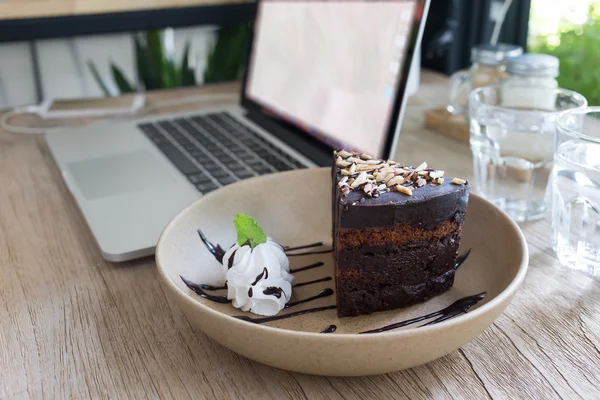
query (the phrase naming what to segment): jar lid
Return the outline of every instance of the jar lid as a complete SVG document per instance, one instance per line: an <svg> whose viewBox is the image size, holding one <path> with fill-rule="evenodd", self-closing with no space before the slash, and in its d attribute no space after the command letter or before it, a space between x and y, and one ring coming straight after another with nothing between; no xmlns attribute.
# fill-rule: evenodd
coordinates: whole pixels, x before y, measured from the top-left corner
<svg viewBox="0 0 600 400"><path fill-rule="evenodd" d="M488 65L502 65L508 57L517 57L523 53L523 48L517 45L499 43L495 45L488 44L484 44L473 47L471 51L471 61L477 63Z"/></svg>
<svg viewBox="0 0 600 400"><path fill-rule="evenodd" d="M554 56L543 54L525 54L509 59L507 65L507 72L514 75L540 77L549 77L556 78L559 74L559 59Z"/></svg>

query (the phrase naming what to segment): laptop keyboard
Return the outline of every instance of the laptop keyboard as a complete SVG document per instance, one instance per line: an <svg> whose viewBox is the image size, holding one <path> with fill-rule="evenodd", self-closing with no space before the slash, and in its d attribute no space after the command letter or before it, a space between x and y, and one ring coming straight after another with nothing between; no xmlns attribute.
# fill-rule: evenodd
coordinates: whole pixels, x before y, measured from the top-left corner
<svg viewBox="0 0 600 400"><path fill-rule="evenodd" d="M157 146L200 192L204 194L236 181L254 176L307 167L248 127L242 124L230 115L223 112L188 117L162 120L138 125L144 134Z"/></svg>

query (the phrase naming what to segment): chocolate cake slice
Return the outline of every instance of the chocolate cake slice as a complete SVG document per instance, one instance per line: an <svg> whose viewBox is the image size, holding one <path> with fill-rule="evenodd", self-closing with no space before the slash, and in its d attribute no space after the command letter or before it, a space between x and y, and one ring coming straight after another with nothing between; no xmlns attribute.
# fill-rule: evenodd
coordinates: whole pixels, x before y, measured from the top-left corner
<svg viewBox="0 0 600 400"><path fill-rule="evenodd" d="M467 205L470 186L466 181L456 178L452 179L444 178L444 172L430 168L424 163L415 168L390 161L376 160L365 154L352 153L341 150L336 152L333 170L333 238L336 282L337 312L340 317L353 316L413 305L448 290L454 283L455 265Z"/></svg>

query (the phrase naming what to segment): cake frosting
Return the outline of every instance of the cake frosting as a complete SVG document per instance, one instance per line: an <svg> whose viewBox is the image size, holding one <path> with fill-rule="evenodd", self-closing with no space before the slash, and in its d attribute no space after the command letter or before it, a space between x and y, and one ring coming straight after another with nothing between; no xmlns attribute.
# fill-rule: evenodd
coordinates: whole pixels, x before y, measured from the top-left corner
<svg viewBox="0 0 600 400"><path fill-rule="evenodd" d="M282 247L270 238L266 242L253 246L249 244L240 245L236 243L223 255L223 269L227 284L228 291L227 296L232 302L233 306L242 310L265 316L273 316L283 309L291 297L294 278L289 272L289 261Z"/></svg>

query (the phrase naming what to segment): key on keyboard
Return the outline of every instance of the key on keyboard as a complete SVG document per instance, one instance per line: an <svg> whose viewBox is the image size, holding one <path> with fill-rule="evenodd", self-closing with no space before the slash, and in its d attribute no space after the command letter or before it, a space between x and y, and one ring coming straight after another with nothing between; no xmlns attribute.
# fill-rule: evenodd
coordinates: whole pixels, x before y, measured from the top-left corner
<svg viewBox="0 0 600 400"><path fill-rule="evenodd" d="M203 194L236 181L254 176L301 168L306 168L303 164L265 139L259 134L241 123L227 113L214 113L204 115L182 118L161 120L156 122L139 124L140 129L157 147L188 179Z"/></svg>

